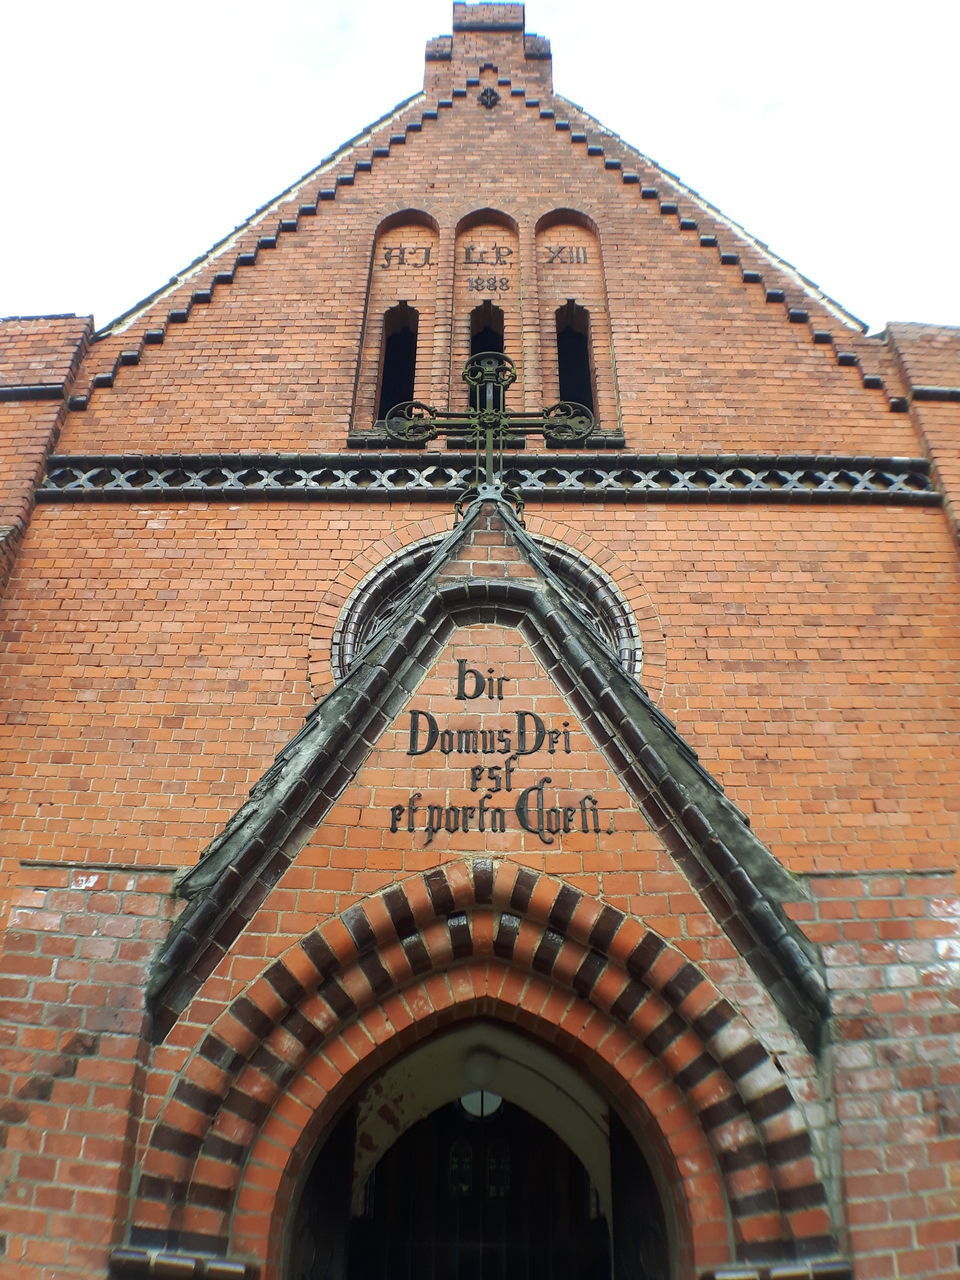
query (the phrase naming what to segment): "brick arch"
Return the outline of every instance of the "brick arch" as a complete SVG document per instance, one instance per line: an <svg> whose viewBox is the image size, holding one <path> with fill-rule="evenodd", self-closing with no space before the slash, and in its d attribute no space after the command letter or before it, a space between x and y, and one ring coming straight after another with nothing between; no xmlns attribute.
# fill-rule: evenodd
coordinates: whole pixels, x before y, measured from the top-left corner
<svg viewBox="0 0 960 1280"><path fill-rule="evenodd" d="M347 604L370 576L415 543L449 534L452 517L445 513L401 525L363 550L342 571L320 599L315 612L308 643L308 677L315 698L320 699L334 687L331 654L339 622ZM657 703L662 700L666 675L666 638L656 606L638 573L609 548L578 529L546 516L526 513L527 532L567 547L587 559L612 581L632 613L641 634L643 646L642 682L649 696Z"/></svg>
<svg viewBox="0 0 960 1280"><path fill-rule="evenodd" d="M429 1010L428 1018L412 1020L383 1046L381 1011L375 1006L357 1020L348 1046L356 1061L343 1072L323 1054L316 1054L300 1072L253 1143L245 1166L254 1176L245 1178L238 1190L228 1235L234 1256L265 1258L263 1280L280 1280L289 1215L295 1204L300 1180L321 1137L356 1092L394 1056L399 1056L424 1036L440 1032L461 1022L479 1019L501 1021L542 1042L589 1073L592 1082L608 1095L631 1129L644 1139L666 1184L668 1215L676 1225L676 1251L681 1273L729 1260L729 1228L725 1188L709 1145L692 1112L660 1063L635 1048L628 1031L575 996L563 1007L563 1023L557 1023L555 989L544 979L532 977L519 995L505 999L499 994L516 982L516 970L503 961L473 959L445 970L442 986L423 979L408 988L391 1008L400 1019L418 1005ZM654 1119L641 1093L657 1113Z"/></svg>
<svg viewBox="0 0 960 1280"><path fill-rule="evenodd" d="M478 859L433 869L362 900L294 945L220 1015L182 1072L150 1135L134 1210L134 1237L224 1250L241 1219L248 1244L274 1211L274 1199L291 1193L276 1179L330 1114L345 1092L416 1038L436 1029L455 1004L468 1017L476 1001L492 1003L499 1015L554 1028L593 1069L618 1044L607 1088L629 1117L645 1116L689 1195L681 1168L705 1163L687 1159L684 1142L701 1151L718 1174L739 1257L791 1257L835 1248L825 1198L804 1120L783 1078L752 1032L699 969L642 924L554 877L503 861Z"/></svg>

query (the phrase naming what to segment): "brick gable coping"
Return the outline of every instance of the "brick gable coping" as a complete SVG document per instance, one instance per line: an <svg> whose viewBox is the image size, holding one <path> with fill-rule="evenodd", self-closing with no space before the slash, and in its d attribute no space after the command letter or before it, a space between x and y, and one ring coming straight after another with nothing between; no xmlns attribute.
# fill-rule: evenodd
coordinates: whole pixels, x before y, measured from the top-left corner
<svg viewBox="0 0 960 1280"><path fill-rule="evenodd" d="M830 1005L815 949L786 917L782 903L800 900L805 894L763 844L679 734L574 606L505 502L474 503L385 625L375 634L344 680L319 704L196 865L180 878L177 890L189 901L156 959L148 990L154 1037L162 1040L367 758L381 733L397 716L460 621L481 621L518 627L706 905L767 988L808 1048L817 1049ZM529 577L474 577L451 562L473 535L495 532L533 571Z"/></svg>

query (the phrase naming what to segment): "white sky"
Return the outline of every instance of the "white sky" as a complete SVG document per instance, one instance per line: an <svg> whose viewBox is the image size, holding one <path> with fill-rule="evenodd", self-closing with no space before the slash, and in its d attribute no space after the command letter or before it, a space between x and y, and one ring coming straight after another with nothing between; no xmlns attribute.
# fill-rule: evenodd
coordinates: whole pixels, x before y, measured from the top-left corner
<svg viewBox="0 0 960 1280"><path fill-rule="evenodd" d="M77 312L103 325L152 291L347 139L422 87L423 43L452 28L449 0L160 0L33 0L32 7L9 0L0 16L0 108L4 122L0 190L0 315ZM875 330L894 319L960 325L960 161L957 138L960 7L955 0L634 0L528 0L527 29L552 39L556 87L737 221Z"/></svg>

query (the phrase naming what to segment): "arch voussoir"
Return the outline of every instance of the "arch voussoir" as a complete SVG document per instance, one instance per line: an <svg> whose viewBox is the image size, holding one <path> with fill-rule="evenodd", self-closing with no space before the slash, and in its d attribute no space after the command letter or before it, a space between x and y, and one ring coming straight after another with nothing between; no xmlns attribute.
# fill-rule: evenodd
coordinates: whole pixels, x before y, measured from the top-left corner
<svg viewBox="0 0 960 1280"><path fill-rule="evenodd" d="M467 1016L506 1018L585 1064L605 1062L614 1095L626 1109L642 1104L668 1140L673 1128L695 1126L716 1162L735 1236L742 1256L833 1248L829 1216L804 1119L782 1076L743 1020L698 967L637 921L549 875L504 861L477 859L431 869L354 905L295 944L222 1012L189 1061L151 1132L135 1207L136 1223L156 1225L162 1200L173 1245L179 1231L220 1241L229 1233L240 1184L266 1130L276 1144L292 1125L275 1119L288 1096L297 1099L301 1116L329 1114L330 1099L421 1036Z"/></svg>

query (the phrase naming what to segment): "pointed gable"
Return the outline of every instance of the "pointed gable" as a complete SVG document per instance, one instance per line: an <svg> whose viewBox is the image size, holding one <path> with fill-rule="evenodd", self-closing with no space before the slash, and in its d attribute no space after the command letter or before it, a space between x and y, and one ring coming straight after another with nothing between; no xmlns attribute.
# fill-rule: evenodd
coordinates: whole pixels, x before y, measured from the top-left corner
<svg viewBox="0 0 960 1280"><path fill-rule="evenodd" d="M377 446L377 384L393 309L406 303L420 313L415 397L436 404L456 395L474 307L491 304L504 312L508 351L522 368L526 408L549 401L557 384L557 309L570 304L588 311L601 433L637 453L812 454L912 456L901 376L884 343L864 337L850 317L700 197L551 88L549 45L523 31L522 6L456 6L453 35L428 45L426 87L299 181L144 304L99 334L64 431L60 450L73 455L220 451L325 453L352 444ZM491 206L520 239L508 257L497 257L496 235L467 239L459 232ZM381 239L387 226L414 229L406 258L402 236L385 258ZM592 228L595 253L563 230L570 225ZM416 226L436 228L428 262Z"/></svg>
<svg viewBox="0 0 960 1280"><path fill-rule="evenodd" d="M633 806L809 1044L816 1044L827 996L811 950L784 916L781 903L797 897L796 886L668 721L619 662L579 607L571 601L506 505L488 501L474 504L332 691L251 792L251 796L178 887L189 903L157 960L150 990L161 1037L295 860L326 820L356 849L410 850L393 869L431 864L452 852L480 854L511 846L519 859L576 850L583 855L583 873L595 876L632 822ZM461 628L517 628L525 643L475 633L448 654L452 634ZM372 773L390 783L344 793L372 758ZM452 704L491 703L487 714L450 716ZM645 863L642 847L632 839L629 865ZM525 669L534 681L504 695L505 684L519 686ZM487 665L487 643L499 658Z"/></svg>

